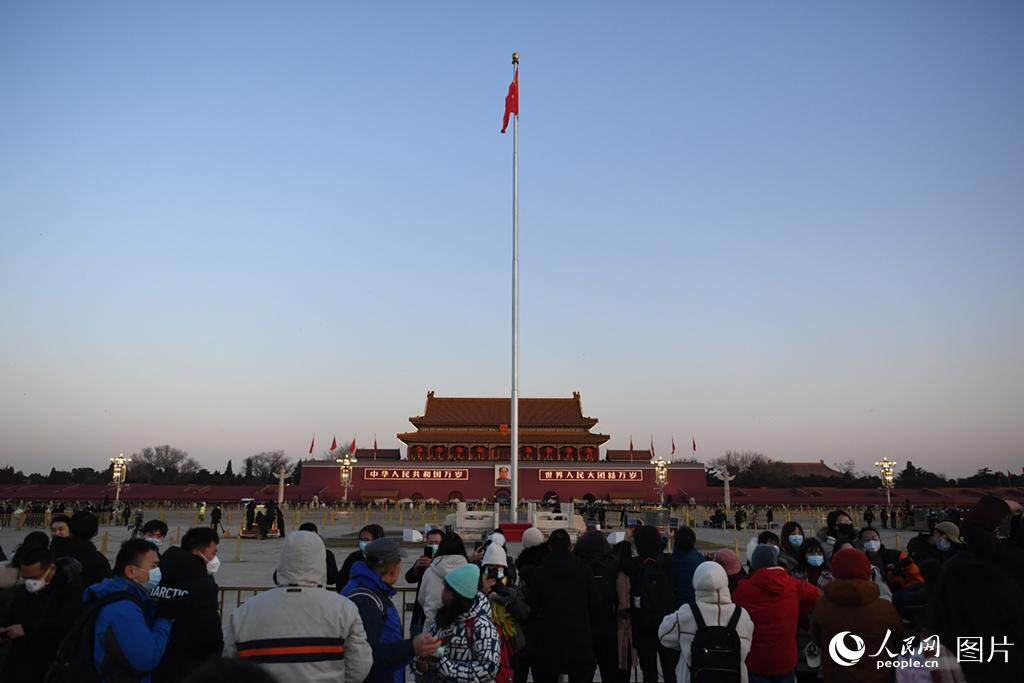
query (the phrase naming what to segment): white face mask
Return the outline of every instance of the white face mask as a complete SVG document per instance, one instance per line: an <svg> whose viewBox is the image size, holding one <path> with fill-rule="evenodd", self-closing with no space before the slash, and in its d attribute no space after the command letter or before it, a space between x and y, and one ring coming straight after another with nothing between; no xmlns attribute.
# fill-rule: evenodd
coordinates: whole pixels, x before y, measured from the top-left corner
<svg viewBox="0 0 1024 683"><path fill-rule="evenodd" d="M221 563L218 556L214 556L211 560L208 561L206 567L208 574L216 574L219 569Z"/></svg>
<svg viewBox="0 0 1024 683"><path fill-rule="evenodd" d="M25 579L25 584L26 590L30 593L37 593L43 590L48 584L44 579Z"/></svg>
<svg viewBox="0 0 1024 683"><path fill-rule="evenodd" d="M880 548L880 541L876 539L868 540L863 543L865 552L878 552Z"/></svg>
<svg viewBox="0 0 1024 683"><path fill-rule="evenodd" d="M141 584L147 593L151 593L159 584L162 577L160 567L155 567L149 571L149 578L145 583Z"/></svg>
<svg viewBox="0 0 1024 683"><path fill-rule="evenodd" d="M144 540L148 541L152 543L158 547L161 547L163 543L163 538L157 537L144 537Z"/></svg>

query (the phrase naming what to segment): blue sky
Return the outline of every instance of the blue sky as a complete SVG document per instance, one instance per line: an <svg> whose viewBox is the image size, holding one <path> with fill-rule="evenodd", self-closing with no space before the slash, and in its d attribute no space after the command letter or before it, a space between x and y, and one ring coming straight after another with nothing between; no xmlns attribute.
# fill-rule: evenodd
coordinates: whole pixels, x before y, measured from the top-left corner
<svg viewBox="0 0 1024 683"><path fill-rule="evenodd" d="M695 438L705 459L729 449L755 449L781 459L855 460L864 469L882 454L951 474L1024 463L1024 6L1017 2L935 3L533 3L499 7L470 3L216 3L180 2L160 7L108 2L57 5L11 1L0 11L0 462L31 469L105 463L110 455L164 442L184 448L212 469L267 448L302 456L313 432L393 446L432 388L440 395L503 395L508 391L509 353L511 139L498 133L513 49L521 53L522 394L568 396L575 389L614 447Z"/></svg>

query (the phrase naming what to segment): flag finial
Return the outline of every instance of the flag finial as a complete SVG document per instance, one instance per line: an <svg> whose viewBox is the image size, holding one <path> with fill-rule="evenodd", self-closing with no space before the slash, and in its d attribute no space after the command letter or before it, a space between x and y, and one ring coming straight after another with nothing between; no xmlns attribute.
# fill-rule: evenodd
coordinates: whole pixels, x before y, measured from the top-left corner
<svg viewBox="0 0 1024 683"><path fill-rule="evenodd" d="M519 62L519 57L518 52L513 52L512 57L512 63L514 64L518 64Z"/></svg>

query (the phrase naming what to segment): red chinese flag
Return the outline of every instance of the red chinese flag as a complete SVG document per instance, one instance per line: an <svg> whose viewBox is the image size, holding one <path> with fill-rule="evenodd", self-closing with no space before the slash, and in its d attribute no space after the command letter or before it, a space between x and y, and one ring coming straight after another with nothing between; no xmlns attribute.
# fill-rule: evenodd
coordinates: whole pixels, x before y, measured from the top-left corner
<svg viewBox="0 0 1024 683"><path fill-rule="evenodd" d="M315 435L314 435L309 448L309 454L312 454L314 449L315 441Z"/></svg>
<svg viewBox="0 0 1024 683"><path fill-rule="evenodd" d="M333 437L331 446L330 451L333 451L337 449L337 446L336 437Z"/></svg>
<svg viewBox="0 0 1024 683"><path fill-rule="evenodd" d="M518 118L519 108L518 92L519 88L518 79L518 68L516 68L514 77L509 87L508 93L505 99L505 108L501 133L505 133L508 126L510 115L515 114Z"/></svg>
<svg viewBox="0 0 1024 683"><path fill-rule="evenodd" d="M695 437L692 437L692 446L693 452L696 452L697 450L697 446L695 441Z"/></svg>
<svg viewBox="0 0 1024 683"><path fill-rule="evenodd" d="M676 451L676 446L674 442L674 435L671 439L671 455L674 455Z"/></svg>
<svg viewBox="0 0 1024 683"><path fill-rule="evenodd" d="M356 441L354 437L348 449L349 454L353 454L354 455L356 451Z"/></svg>

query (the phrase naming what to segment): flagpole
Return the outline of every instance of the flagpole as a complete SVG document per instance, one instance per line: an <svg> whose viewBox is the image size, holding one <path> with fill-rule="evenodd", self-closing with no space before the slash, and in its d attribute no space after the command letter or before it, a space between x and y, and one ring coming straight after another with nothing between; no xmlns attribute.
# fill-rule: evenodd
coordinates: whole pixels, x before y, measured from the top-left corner
<svg viewBox="0 0 1024 683"><path fill-rule="evenodd" d="M519 250L518 237L519 227L518 194L518 113L515 114L513 124L513 264L512 336L511 407L511 490L510 521L518 523L518 512L517 508L519 499L518 473L519 431L519 413L518 409L519 391L518 385L519 377ZM513 52L512 59L514 72L517 72L519 60L518 52Z"/></svg>

